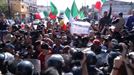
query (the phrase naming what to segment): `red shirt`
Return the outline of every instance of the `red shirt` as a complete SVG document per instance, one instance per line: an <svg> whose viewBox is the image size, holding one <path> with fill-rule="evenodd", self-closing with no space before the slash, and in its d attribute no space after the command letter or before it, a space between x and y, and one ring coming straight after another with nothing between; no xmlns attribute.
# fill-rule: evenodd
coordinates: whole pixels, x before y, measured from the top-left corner
<svg viewBox="0 0 134 75"><path fill-rule="evenodd" d="M45 61L46 63L45 59L46 61L46 56L51 54L51 51L50 50L46 53L42 51L39 53L38 58L40 60L41 64L41 69L44 69L45 67Z"/></svg>

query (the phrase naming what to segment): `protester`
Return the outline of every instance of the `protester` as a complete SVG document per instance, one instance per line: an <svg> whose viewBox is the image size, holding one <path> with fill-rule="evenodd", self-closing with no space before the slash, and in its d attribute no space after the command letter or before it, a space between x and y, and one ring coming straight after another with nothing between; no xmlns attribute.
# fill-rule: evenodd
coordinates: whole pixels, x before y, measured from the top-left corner
<svg viewBox="0 0 134 75"><path fill-rule="evenodd" d="M133 29L134 23L134 9L132 12L132 16L129 17L127 21L126 26L129 32L130 31Z"/></svg>
<svg viewBox="0 0 134 75"><path fill-rule="evenodd" d="M105 26L109 26L111 22L111 18L112 8L112 4L110 4L110 6L109 15L107 11L104 12L104 16L99 20L99 31L102 31L103 30Z"/></svg>
<svg viewBox="0 0 134 75"><path fill-rule="evenodd" d="M123 30L125 26L124 27L125 23L125 19L123 17L123 13L119 13L118 18L115 19L112 23L113 25L114 23L114 25L119 32Z"/></svg>
<svg viewBox="0 0 134 75"><path fill-rule="evenodd" d="M133 54L134 49L134 45L133 34L132 28L133 16L129 17L126 26L130 28L128 32L125 28L124 29L125 23L123 16L123 13L119 13L118 17L111 23L112 4L110 4L110 10L108 15L108 12L104 12L104 17L99 20L99 23L94 24L96 25L92 25L90 26L94 28L89 28L89 33L88 35L84 34L80 34L74 33L74 35L71 31L72 24L68 22L68 23L63 25L68 25L67 29L65 30L61 29L62 27L60 24L60 22L56 22L56 18L55 20L50 19L45 21L48 23L44 24L45 22L41 19L39 24L29 23L17 24L10 26L9 30L8 31L7 26L3 21L5 17L1 15L0 26L0 30L7 30L7 31L4 35L0 33L1 38L0 41L0 72L5 75L134 75L133 71L134 69L133 65L134 57L133 59L134 53ZM85 21L82 23L86 23ZM79 33L79 28L78 31ZM85 31L84 29L83 32Z"/></svg>
<svg viewBox="0 0 134 75"><path fill-rule="evenodd" d="M0 30L6 30L7 28L6 19L4 13L0 13Z"/></svg>

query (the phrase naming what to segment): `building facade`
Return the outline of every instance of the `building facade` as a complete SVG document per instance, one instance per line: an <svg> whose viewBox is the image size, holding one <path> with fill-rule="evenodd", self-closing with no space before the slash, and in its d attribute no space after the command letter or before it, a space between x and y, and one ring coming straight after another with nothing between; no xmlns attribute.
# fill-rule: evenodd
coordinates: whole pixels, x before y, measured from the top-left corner
<svg viewBox="0 0 134 75"><path fill-rule="evenodd" d="M130 2L126 2L114 0L112 2L112 14L114 15L115 14L116 15L121 12L125 15L129 15L131 10L134 9L134 3ZM108 1L104 3L102 7L101 13L102 15L104 11L109 11L109 9L111 1Z"/></svg>
<svg viewBox="0 0 134 75"><path fill-rule="evenodd" d="M51 7L49 6L38 5L37 8L38 8L37 11L40 12L47 11L49 13L51 11Z"/></svg>
<svg viewBox="0 0 134 75"><path fill-rule="evenodd" d="M37 11L37 7L36 6L37 2L36 4L37 0L10 0L10 4L9 2L10 6L10 8L12 16L14 16L14 18L25 19L25 20L29 20L31 16L31 13L36 13Z"/></svg>
<svg viewBox="0 0 134 75"><path fill-rule="evenodd" d="M37 0L23 0L25 4L26 3L29 7L29 13L36 13L37 11Z"/></svg>
<svg viewBox="0 0 134 75"><path fill-rule="evenodd" d="M12 16L16 17L17 16L18 16L22 19L26 17L27 17L27 16L29 12L28 8L29 10L29 6L25 3L24 4L23 0L10 0L10 4L9 2L10 6L10 8Z"/></svg>

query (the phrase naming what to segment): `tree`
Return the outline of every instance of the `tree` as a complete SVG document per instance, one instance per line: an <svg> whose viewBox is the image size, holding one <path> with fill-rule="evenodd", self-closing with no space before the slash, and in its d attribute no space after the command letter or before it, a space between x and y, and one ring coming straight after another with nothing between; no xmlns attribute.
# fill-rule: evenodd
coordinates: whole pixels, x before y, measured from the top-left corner
<svg viewBox="0 0 134 75"><path fill-rule="evenodd" d="M0 13L4 13L7 17L8 13L8 6L5 4L1 5L0 6Z"/></svg>

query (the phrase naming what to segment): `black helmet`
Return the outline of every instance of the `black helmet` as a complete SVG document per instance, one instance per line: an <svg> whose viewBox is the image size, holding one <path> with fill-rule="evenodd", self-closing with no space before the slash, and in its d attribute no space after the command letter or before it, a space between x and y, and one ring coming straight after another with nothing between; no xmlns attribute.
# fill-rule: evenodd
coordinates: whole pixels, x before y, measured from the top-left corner
<svg viewBox="0 0 134 75"><path fill-rule="evenodd" d="M15 74L17 66L17 64L21 62L21 60L15 60L15 61L8 65L8 71L13 74Z"/></svg>
<svg viewBox="0 0 134 75"><path fill-rule="evenodd" d="M108 62L109 66L112 66L113 64L114 59L121 54L118 52L111 51L108 55L107 59L108 57Z"/></svg>
<svg viewBox="0 0 134 75"><path fill-rule="evenodd" d="M97 59L96 55L93 51L89 51L85 54L87 54L87 65L89 65L87 66L96 65L97 61Z"/></svg>
<svg viewBox="0 0 134 75"><path fill-rule="evenodd" d="M0 53L0 65L4 62L5 58L5 55L2 53Z"/></svg>
<svg viewBox="0 0 134 75"><path fill-rule="evenodd" d="M48 66L49 67L62 68L63 64L64 64L64 60L62 56L59 54L55 54L50 57L49 58L47 62Z"/></svg>
<svg viewBox="0 0 134 75"><path fill-rule="evenodd" d="M7 63L5 61L6 57L4 53L0 53L0 70L2 75L5 75L7 72L7 67L6 69Z"/></svg>
<svg viewBox="0 0 134 75"><path fill-rule="evenodd" d="M73 75L81 75L82 74L81 69L81 67L75 66L72 68L72 71Z"/></svg>
<svg viewBox="0 0 134 75"><path fill-rule="evenodd" d="M21 62L17 64L16 73L18 75L33 75L34 67L34 66L30 61L24 60L25 61L21 61Z"/></svg>
<svg viewBox="0 0 134 75"><path fill-rule="evenodd" d="M82 51L80 50L82 49L71 49L73 50L72 53L72 59L75 60L82 60L84 55Z"/></svg>

